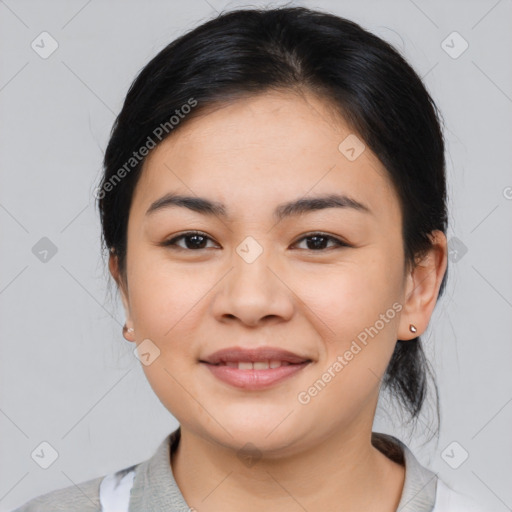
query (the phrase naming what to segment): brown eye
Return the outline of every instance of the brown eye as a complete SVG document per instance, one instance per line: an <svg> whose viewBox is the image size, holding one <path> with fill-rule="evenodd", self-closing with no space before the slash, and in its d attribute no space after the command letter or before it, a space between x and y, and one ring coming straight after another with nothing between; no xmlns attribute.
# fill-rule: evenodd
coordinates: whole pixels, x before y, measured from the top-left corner
<svg viewBox="0 0 512 512"><path fill-rule="evenodd" d="M168 247L181 249L188 250L198 250L205 249L207 241L212 239L206 235L200 232L188 232L180 235L162 243L163 246ZM176 243L181 240L185 240L185 246L179 245Z"/></svg>
<svg viewBox="0 0 512 512"><path fill-rule="evenodd" d="M327 249L325 248L333 248L333 246L327 247L326 246L329 242L333 242L335 247L350 247L348 244L332 236L326 234L320 233L313 233L299 240L299 242L306 240L307 247L304 249L314 251L321 251Z"/></svg>
<svg viewBox="0 0 512 512"><path fill-rule="evenodd" d="M205 234L200 232L187 232L164 242L161 245L165 247L169 247L174 249L193 250L191 251L206 249L206 243L213 240ZM351 247L350 245L335 237L322 233L312 233L302 238L297 242L294 245L305 240L307 246L302 249L318 252L338 247ZM180 240L184 240L184 245L177 244ZM328 246L330 242L335 245Z"/></svg>

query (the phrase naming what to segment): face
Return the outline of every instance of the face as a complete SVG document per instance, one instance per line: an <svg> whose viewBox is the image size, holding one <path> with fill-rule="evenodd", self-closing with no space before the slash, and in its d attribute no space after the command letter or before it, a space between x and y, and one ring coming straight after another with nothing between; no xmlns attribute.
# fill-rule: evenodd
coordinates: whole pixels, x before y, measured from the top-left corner
<svg viewBox="0 0 512 512"><path fill-rule="evenodd" d="M241 100L190 121L148 155L135 191L129 217L126 272L127 288L121 290L129 327L133 327L139 352L148 353L143 369L158 398L183 426L198 435L236 450L249 441L269 454L290 453L316 444L336 432L355 437L371 430L380 383L398 338L414 337L400 320L414 284L405 273L399 202L384 167L367 147L363 148L343 120L334 117L332 108L314 96L272 92ZM223 209L199 208L190 202L156 202L168 194L201 198ZM216 352L230 347L246 351L233 357L241 362L204 363ZM246 370L250 349L258 362L278 360L267 369L265 363ZM292 366L283 354L256 351L270 348L294 354L297 358ZM338 202L307 201L337 194ZM301 200L303 208L282 206ZM422 312L425 322L432 310Z"/></svg>

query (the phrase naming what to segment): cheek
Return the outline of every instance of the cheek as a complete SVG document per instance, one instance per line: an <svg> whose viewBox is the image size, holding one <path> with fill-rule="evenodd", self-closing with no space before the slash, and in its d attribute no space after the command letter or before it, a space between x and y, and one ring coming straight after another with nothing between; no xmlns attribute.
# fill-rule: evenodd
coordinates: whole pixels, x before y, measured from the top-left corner
<svg viewBox="0 0 512 512"><path fill-rule="evenodd" d="M201 402L193 397L200 396L193 388L188 377L189 369L184 370L184 363L180 360L173 360L167 354L163 353L158 358L148 366L142 365L147 380L156 396L167 410L182 423L186 423L190 420L193 422L199 420L204 423L208 423L209 418L203 407L201 407Z"/></svg>
<svg viewBox="0 0 512 512"><path fill-rule="evenodd" d="M393 352L396 341L397 322L401 305L387 297L386 286L381 287L381 294L374 281L366 281L352 276L329 283L325 294L309 298L308 306L321 313L321 321L316 320L315 324L318 331L322 330L325 353L313 376L303 389L303 400L310 400L310 412L315 416L323 415L334 418L356 417L366 406L369 398L378 395L379 386Z"/></svg>
<svg viewBox="0 0 512 512"><path fill-rule="evenodd" d="M142 366L148 381L156 394L167 408L178 413L185 393L184 388L188 388L189 374L197 356L197 348L203 340L197 339L197 327L201 321L201 299L211 287L207 280L200 281L174 268L171 273L165 265L141 265L132 269L132 273L129 277L130 297L131 310L137 335L137 343L142 343L149 338L150 346L157 356L151 364Z"/></svg>
<svg viewBox="0 0 512 512"><path fill-rule="evenodd" d="M193 329L196 308L200 308L201 299L204 299L214 281L203 272L203 279L194 269L159 261L140 258L137 265L132 267L129 277L131 310L138 332L149 338L153 337L157 340L175 339L178 331L182 335Z"/></svg>
<svg viewBox="0 0 512 512"><path fill-rule="evenodd" d="M338 266L332 266L310 270L294 277L293 291L307 307L302 309L303 313L308 315L310 322L316 326L323 339L331 343L354 338L366 328L373 326L392 306L398 296L398 286L395 291L391 285L397 277L397 269L390 269L383 258L344 262ZM390 321L386 323L385 330L395 323L395 311L393 309L387 316Z"/></svg>
<svg viewBox="0 0 512 512"><path fill-rule="evenodd" d="M157 356L149 365L141 364L146 377L154 392L164 406L183 422L189 417L201 417L204 413L187 392L192 390L190 383L190 373L197 355L197 348L202 340L197 339L197 327L201 321L201 299L212 286L207 281L188 276L174 267L171 273L166 265L141 265L137 268L133 268L130 285L130 300L137 338L137 344L149 339Z"/></svg>
<svg viewBox="0 0 512 512"><path fill-rule="evenodd" d="M295 291L308 307L302 309L321 336L324 341L325 357L318 369L316 377L320 380L318 387L323 390L323 385L327 383L319 403L345 404L351 403L355 406L359 401L363 401L377 384L385 371L394 349L401 305L397 302L399 286L392 286L393 281L399 283L399 265L391 265L385 258L373 256L330 269L327 275L318 271L314 274L310 273L304 275Z"/></svg>

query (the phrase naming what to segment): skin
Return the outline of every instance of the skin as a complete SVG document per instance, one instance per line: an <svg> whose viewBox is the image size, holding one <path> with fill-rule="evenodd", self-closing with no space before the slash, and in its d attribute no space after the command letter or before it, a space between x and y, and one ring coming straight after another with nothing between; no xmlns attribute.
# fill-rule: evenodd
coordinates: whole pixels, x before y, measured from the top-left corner
<svg viewBox="0 0 512 512"><path fill-rule="evenodd" d="M399 202L385 169L368 147L352 162L337 147L353 131L323 100L308 93L276 92L245 98L187 122L147 156L129 214L126 276L120 276L115 254L110 257L110 270L119 285L128 324L135 331L124 336L137 344L149 338L161 355L143 369L160 402L179 420L183 436L171 462L175 478L188 504L201 512L246 510L342 510L396 511L403 487L405 470L371 445L371 434L380 385L397 339L408 340L425 332L436 302L447 261L446 236L441 232L432 233L433 248L414 269L405 268ZM298 373L266 390L252 391L235 388L216 379L198 360L220 349L237 345L241 347L276 346L308 357L313 361ZM300 404L296 396L313 385L367 326L371 326L397 302L403 307L308 404ZM371 214L340 207L318 210L275 222L271 214L278 203L335 192L344 193L369 206ZM175 206L145 216L151 203L171 191L223 202L232 217L228 220ZM197 250L190 238L177 241L182 250L158 245L189 230L203 231L208 237ZM235 250L248 235L254 238L264 252L249 264ZM319 250L305 237L320 231L350 243L352 247L339 247L327 240ZM250 467L239 456L240 449L250 441L262 457ZM418 327L415 335L408 329L411 323Z"/></svg>

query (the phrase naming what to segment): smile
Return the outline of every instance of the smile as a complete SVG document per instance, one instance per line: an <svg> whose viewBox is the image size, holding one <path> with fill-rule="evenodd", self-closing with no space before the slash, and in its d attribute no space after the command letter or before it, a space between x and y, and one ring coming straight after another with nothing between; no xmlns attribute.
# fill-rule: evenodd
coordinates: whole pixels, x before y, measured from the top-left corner
<svg viewBox="0 0 512 512"><path fill-rule="evenodd" d="M248 362L244 361L213 364L202 362L215 378L231 386L247 390L262 390L273 386L301 372L312 361L307 361L300 363L292 363L276 360L264 361Z"/></svg>
<svg viewBox="0 0 512 512"><path fill-rule="evenodd" d="M235 362L229 361L219 363L215 366L227 366L233 368L237 368L240 370L265 370L271 368L271 369L292 364L292 363L286 361L274 360L268 361L258 361L254 362L244 361Z"/></svg>

